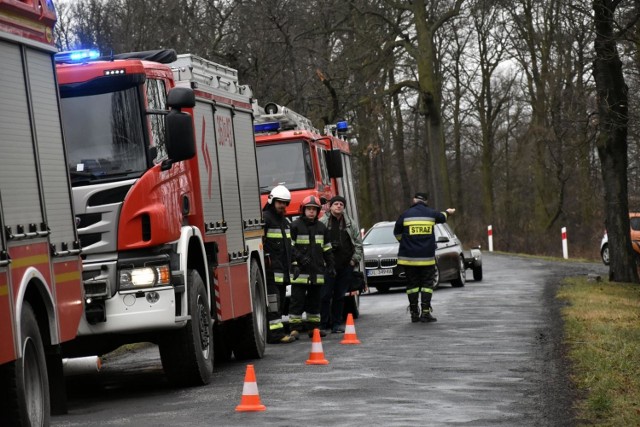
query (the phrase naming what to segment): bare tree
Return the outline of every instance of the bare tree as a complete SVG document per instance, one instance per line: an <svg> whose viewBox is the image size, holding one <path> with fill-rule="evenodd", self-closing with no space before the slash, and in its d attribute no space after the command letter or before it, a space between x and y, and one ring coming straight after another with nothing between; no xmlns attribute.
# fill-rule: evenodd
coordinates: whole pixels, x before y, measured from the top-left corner
<svg viewBox="0 0 640 427"><path fill-rule="evenodd" d="M625 31L633 26L639 18L638 9L631 17L631 21L619 31L613 31L618 25L615 18L616 10L621 3L617 0L593 0L593 8L596 33L594 46L596 54L594 65L594 75L598 95L599 133L597 140L597 147L602 166L602 172L605 188L606 224L610 237L609 243L610 251L610 280L622 282L631 282L638 283L638 273L635 265L629 232L627 174L628 161L627 156L628 90L622 71L622 66L617 47L617 41Z"/></svg>

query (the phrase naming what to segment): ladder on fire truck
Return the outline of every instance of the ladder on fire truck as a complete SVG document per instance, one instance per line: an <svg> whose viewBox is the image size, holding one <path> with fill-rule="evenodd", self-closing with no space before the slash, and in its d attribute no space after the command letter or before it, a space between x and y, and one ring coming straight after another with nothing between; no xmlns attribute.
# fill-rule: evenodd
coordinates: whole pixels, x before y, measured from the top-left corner
<svg viewBox="0 0 640 427"><path fill-rule="evenodd" d="M225 91L231 94L237 94L252 97L252 91L248 85L239 85L238 74L237 70L216 63L192 54L179 54L176 59L172 64L172 69L177 81L190 81L192 89L197 90L202 90L210 93L212 88Z"/></svg>
<svg viewBox="0 0 640 427"><path fill-rule="evenodd" d="M319 134L319 130L313 126L312 122L307 118L286 107L271 102L262 107L260 107L255 100L252 105L254 114L254 120L256 124L255 129L256 133L283 131L286 130L305 130Z"/></svg>

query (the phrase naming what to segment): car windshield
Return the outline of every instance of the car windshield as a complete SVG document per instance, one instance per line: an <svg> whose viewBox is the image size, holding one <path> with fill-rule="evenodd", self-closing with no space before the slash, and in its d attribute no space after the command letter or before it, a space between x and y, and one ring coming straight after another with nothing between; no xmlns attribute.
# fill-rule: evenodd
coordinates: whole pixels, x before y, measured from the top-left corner
<svg viewBox="0 0 640 427"><path fill-rule="evenodd" d="M398 242L393 233L393 226L386 226L382 227L377 227L373 228L368 232L363 241L363 243L366 245L396 244Z"/></svg>
<svg viewBox="0 0 640 427"><path fill-rule="evenodd" d="M120 176L129 178L133 175L139 175L146 170L146 161L143 128L143 118L137 88L133 87L119 91L85 95L75 93L61 100L62 114L67 150L68 165L73 185L81 185L91 181Z"/></svg>
<svg viewBox="0 0 640 427"><path fill-rule="evenodd" d="M283 183L290 191L310 188L314 187L314 180L311 157L308 145L302 141L295 141L277 144L261 145L257 147L257 157L259 173L259 184L262 193L268 193L278 184Z"/></svg>

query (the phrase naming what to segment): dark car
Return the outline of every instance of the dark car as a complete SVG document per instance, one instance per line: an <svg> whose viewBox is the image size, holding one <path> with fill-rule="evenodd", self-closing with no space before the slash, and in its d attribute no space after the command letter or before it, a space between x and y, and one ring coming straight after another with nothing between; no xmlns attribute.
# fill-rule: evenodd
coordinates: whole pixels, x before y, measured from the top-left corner
<svg viewBox="0 0 640 427"><path fill-rule="evenodd" d="M388 221L375 224L365 235L363 240L365 264L365 270L368 286L376 289L380 292L386 292L393 287L404 287L406 278L402 267L397 265L397 256L399 244L393 233L395 222ZM474 280L478 281L482 280L482 258L479 248L474 248L465 255L462 244L449 225L445 224L436 224L434 231L437 243L436 256L436 278L434 288L445 282L451 282L452 287L463 287L466 282L466 268L472 269Z"/></svg>

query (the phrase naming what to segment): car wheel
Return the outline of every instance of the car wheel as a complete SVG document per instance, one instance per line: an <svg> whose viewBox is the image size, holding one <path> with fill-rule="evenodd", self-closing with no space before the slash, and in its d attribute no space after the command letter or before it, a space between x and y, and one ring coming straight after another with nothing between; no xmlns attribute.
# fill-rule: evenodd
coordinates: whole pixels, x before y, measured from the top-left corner
<svg viewBox="0 0 640 427"><path fill-rule="evenodd" d="M376 288L379 293L388 293L390 288L388 285L375 285Z"/></svg>
<svg viewBox="0 0 640 427"><path fill-rule="evenodd" d="M435 270L433 280L433 289L435 289L439 287L440 285L440 279L439 270L437 264L435 266Z"/></svg>
<svg viewBox="0 0 640 427"><path fill-rule="evenodd" d="M472 268L473 276L474 281L481 281L483 277L483 272L481 264L480 266L474 267Z"/></svg>
<svg viewBox="0 0 640 427"><path fill-rule="evenodd" d="M601 254L602 260L605 265L609 265L610 261L609 253L609 249L608 244L605 244L602 249L601 252Z"/></svg>
<svg viewBox="0 0 640 427"><path fill-rule="evenodd" d="M456 279L452 280L451 285L454 287L462 287L465 285L466 281L466 268L464 262L464 258L461 256L459 259L458 274Z"/></svg>

